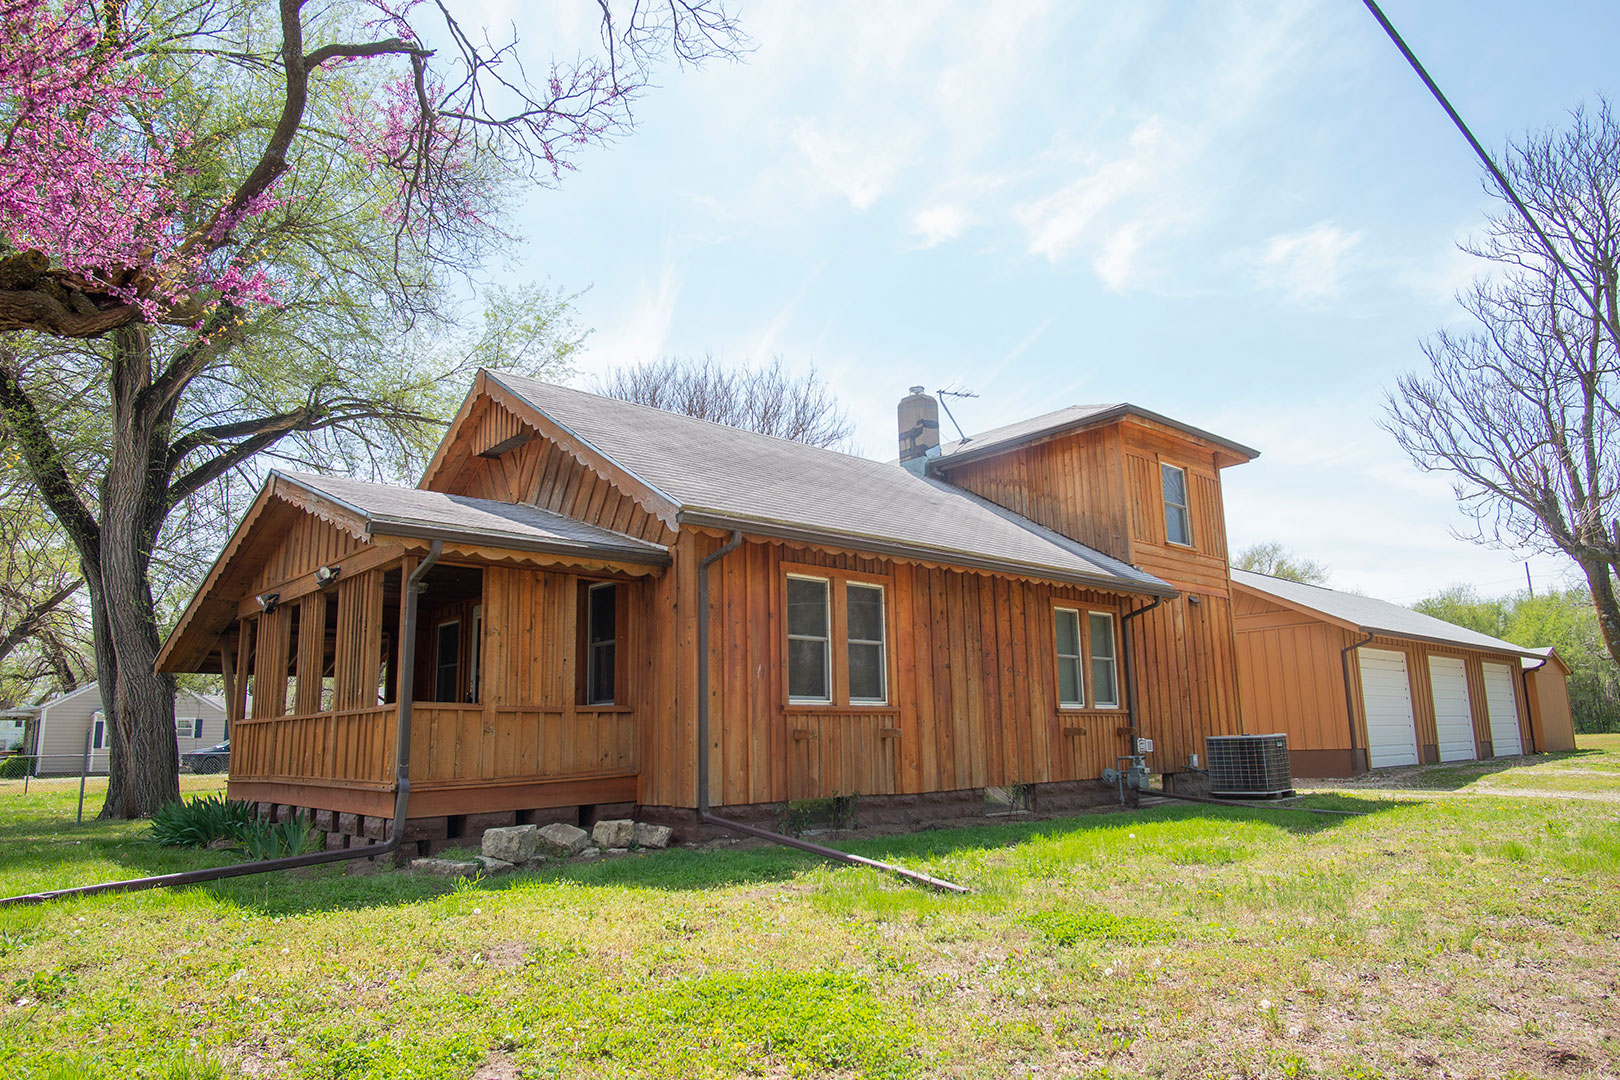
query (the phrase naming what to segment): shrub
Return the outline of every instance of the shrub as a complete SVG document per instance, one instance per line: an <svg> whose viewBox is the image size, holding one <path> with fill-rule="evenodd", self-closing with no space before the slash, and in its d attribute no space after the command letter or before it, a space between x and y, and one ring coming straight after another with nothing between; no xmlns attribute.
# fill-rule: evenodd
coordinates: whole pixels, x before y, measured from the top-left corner
<svg viewBox="0 0 1620 1080"><path fill-rule="evenodd" d="M167 804L154 813L151 825L151 839L158 844L173 846L204 846L220 838L241 842L246 831L255 824L252 803L233 801L215 794Z"/></svg>
<svg viewBox="0 0 1620 1080"><path fill-rule="evenodd" d="M0 779L19 779L33 774L33 767L36 759L30 756L18 754L0 758Z"/></svg>
<svg viewBox="0 0 1620 1080"><path fill-rule="evenodd" d="M294 856L304 853L308 846L310 826L302 811L296 811L280 824L253 820L240 829L236 837L250 860L256 861Z"/></svg>

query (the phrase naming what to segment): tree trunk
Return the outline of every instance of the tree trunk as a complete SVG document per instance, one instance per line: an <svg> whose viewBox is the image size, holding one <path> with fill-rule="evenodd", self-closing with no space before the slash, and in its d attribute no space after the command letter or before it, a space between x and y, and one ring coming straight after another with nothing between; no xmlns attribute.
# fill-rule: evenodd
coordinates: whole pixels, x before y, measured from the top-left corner
<svg viewBox="0 0 1620 1080"><path fill-rule="evenodd" d="M111 377L112 443L101 487L101 540L92 598L101 693L112 736L108 797L101 813L102 818L141 818L179 797L173 678L153 670L160 643L149 579L150 558L163 517L167 492L167 410L154 413L145 393L150 387L150 337L143 327L117 331Z"/></svg>

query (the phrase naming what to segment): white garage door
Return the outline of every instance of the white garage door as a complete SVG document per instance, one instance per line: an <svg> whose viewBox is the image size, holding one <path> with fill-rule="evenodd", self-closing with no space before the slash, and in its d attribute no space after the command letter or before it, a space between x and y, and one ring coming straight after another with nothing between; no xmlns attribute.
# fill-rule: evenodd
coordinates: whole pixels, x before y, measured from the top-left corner
<svg viewBox="0 0 1620 1080"><path fill-rule="evenodd" d="M1418 763L1415 728L1405 652L1362 648L1359 652L1360 666L1368 736L1369 765L1374 768Z"/></svg>
<svg viewBox="0 0 1620 1080"><path fill-rule="evenodd" d="M1482 664L1494 754L1499 757L1522 754L1518 715L1511 670L1507 665L1492 663Z"/></svg>
<svg viewBox="0 0 1620 1080"><path fill-rule="evenodd" d="M1443 762L1472 759L1478 757L1464 660L1459 658L1431 656L1429 662L1436 725L1439 758Z"/></svg>

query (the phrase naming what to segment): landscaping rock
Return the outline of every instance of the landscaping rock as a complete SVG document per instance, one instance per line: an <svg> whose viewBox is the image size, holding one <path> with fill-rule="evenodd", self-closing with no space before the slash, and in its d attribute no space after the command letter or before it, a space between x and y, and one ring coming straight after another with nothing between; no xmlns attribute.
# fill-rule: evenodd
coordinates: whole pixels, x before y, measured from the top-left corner
<svg viewBox="0 0 1620 1080"><path fill-rule="evenodd" d="M517 868L514 862L488 856L480 855L477 860L484 873L488 875L493 875L511 872Z"/></svg>
<svg viewBox="0 0 1620 1080"><path fill-rule="evenodd" d="M633 841L635 825L633 821L626 819L596 821L592 831L592 840L598 846L604 848L627 848Z"/></svg>
<svg viewBox="0 0 1620 1080"><path fill-rule="evenodd" d="M603 855L613 857L627 855L631 852L628 847L611 847L603 850Z"/></svg>
<svg viewBox="0 0 1620 1080"><path fill-rule="evenodd" d="M536 835L539 851L545 854L566 858L579 852L589 845L589 834L583 829L564 823L554 823L538 828Z"/></svg>
<svg viewBox="0 0 1620 1080"><path fill-rule="evenodd" d="M539 826L531 825L486 828L483 833L481 847L483 856L512 864L521 863L537 854Z"/></svg>
<svg viewBox="0 0 1620 1080"><path fill-rule="evenodd" d="M526 860L521 864L523 869L528 870L536 870L541 869L550 863L551 859L545 855L538 855Z"/></svg>
<svg viewBox="0 0 1620 1080"><path fill-rule="evenodd" d="M672 837L672 828L665 826L638 822L634 824L633 841L637 847L656 849L664 849L668 847Z"/></svg>
<svg viewBox="0 0 1620 1080"><path fill-rule="evenodd" d="M409 864L410 870L446 877L472 877L478 874L482 868L478 862L431 858L415 858Z"/></svg>
<svg viewBox="0 0 1620 1080"><path fill-rule="evenodd" d="M599 860L602 856L602 852L599 848L591 847L581 851L574 857L576 861L586 862Z"/></svg>

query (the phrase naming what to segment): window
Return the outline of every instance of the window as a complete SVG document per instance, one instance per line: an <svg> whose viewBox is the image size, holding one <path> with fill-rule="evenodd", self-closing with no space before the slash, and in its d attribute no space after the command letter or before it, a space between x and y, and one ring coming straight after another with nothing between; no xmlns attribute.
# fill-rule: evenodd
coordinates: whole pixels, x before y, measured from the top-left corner
<svg viewBox="0 0 1620 1080"><path fill-rule="evenodd" d="M787 579L788 690L790 703L829 703L831 699L829 582L825 579L789 575Z"/></svg>
<svg viewBox="0 0 1620 1080"><path fill-rule="evenodd" d="M473 632L470 648L468 688L468 700L474 702L481 700L480 672L481 668L481 647L483 632L483 614L482 605L473 608Z"/></svg>
<svg viewBox="0 0 1620 1080"><path fill-rule="evenodd" d="M1084 708L1083 673L1079 612L1073 609L1057 608L1054 612L1056 649L1058 673L1058 697L1060 708Z"/></svg>
<svg viewBox="0 0 1620 1080"><path fill-rule="evenodd" d="M203 720L199 718L178 718L176 722L177 736L183 739L198 739L202 738Z"/></svg>
<svg viewBox="0 0 1620 1080"><path fill-rule="evenodd" d="M460 622L455 620L439 623L436 633L435 702L456 702L459 678Z"/></svg>
<svg viewBox="0 0 1620 1080"><path fill-rule="evenodd" d="M1165 520L1166 538L1168 542L1191 547L1191 539L1185 470L1168 464L1161 464L1161 472Z"/></svg>
<svg viewBox="0 0 1620 1080"><path fill-rule="evenodd" d="M846 586L846 608L849 700L853 704L886 704L886 667L884 593L882 586L849 582Z"/></svg>
<svg viewBox="0 0 1620 1080"><path fill-rule="evenodd" d="M106 727L105 720L99 716L93 719L92 749L104 749L106 745Z"/></svg>
<svg viewBox="0 0 1620 1080"><path fill-rule="evenodd" d="M1117 708L1119 704L1115 644L1115 628L1113 615L1106 613L1090 612L1089 617L1089 645L1093 691L1093 706L1100 708Z"/></svg>
<svg viewBox="0 0 1620 1080"><path fill-rule="evenodd" d="M615 703L616 609L617 587L612 583L592 584L587 591L587 678L586 703L590 705L610 705Z"/></svg>

